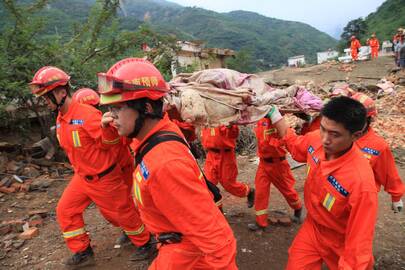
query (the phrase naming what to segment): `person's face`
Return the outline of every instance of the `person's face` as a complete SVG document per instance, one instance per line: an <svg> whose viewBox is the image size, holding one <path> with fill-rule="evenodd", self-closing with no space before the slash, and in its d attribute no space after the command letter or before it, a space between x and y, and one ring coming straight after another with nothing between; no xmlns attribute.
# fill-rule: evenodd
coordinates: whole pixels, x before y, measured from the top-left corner
<svg viewBox="0 0 405 270"><path fill-rule="evenodd" d="M61 89L56 89L54 90L49 92L42 96L44 98L48 108L49 109L52 111L56 110L57 109L57 105L53 103L50 97L51 96L53 95L55 98L57 103L59 104L63 98L67 94L65 90Z"/></svg>
<svg viewBox="0 0 405 270"><path fill-rule="evenodd" d="M321 121L320 128L321 139L325 154L330 157L330 156L334 156L338 157L351 147L352 143L360 136L361 131L352 134L346 129L344 127L341 123L338 123L324 116L323 116Z"/></svg>
<svg viewBox="0 0 405 270"><path fill-rule="evenodd" d="M138 111L132 109L127 106L126 104L122 103L123 104L118 104L111 108L112 115L114 119L113 124L116 128L120 136L127 136L133 131L135 126L135 122L139 115Z"/></svg>

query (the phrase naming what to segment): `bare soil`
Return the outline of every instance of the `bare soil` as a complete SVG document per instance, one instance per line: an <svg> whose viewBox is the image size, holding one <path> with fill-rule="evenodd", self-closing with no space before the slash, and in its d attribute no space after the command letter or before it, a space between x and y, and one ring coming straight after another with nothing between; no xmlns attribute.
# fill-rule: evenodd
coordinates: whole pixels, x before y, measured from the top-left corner
<svg viewBox="0 0 405 270"><path fill-rule="evenodd" d="M64 245L54 214L57 201L69 180L56 182L45 192L32 192L18 197L14 194L4 195L0 205L1 221L22 217L34 209L49 209L49 216L45 220L45 225L41 227L39 236L31 240L26 240L24 245L7 253L3 254L4 258L0 260L0 269L63 269L62 260L71 254ZM225 214L234 231L238 244L238 250L237 261L240 269L284 269L288 257L287 250L300 226L295 224L287 227L271 225L264 233L252 233L247 228L247 224L254 221L254 211L246 207L245 199L236 198L224 192L224 204ZM390 197L384 192L379 193L379 214L374 244L374 252L377 269L397 270L405 268L405 213L395 214L390 209ZM147 269L147 263L136 263L129 261L129 257L134 248L130 246L126 246L119 249L114 249L114 242L121 232L109 224L102 218L96 207L91 206L85 213L87 228L92 238L92 244L95 250L97 265L87 269ZM238 156L240 174L238 179L253 185L257 165L253 161L255 156ZM272 188L269 208L291 214L291 210L276 188ZM296 179L296 188L302 200L305 170L304 166L293 171ZM405 167L401 166L399 169L402 179L405 175Z"/></svg>

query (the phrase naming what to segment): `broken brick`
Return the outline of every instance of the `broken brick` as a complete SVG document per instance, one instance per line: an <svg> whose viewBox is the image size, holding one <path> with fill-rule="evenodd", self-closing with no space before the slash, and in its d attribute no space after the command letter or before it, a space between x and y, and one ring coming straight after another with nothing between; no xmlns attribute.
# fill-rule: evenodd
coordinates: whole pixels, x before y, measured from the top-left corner
<svg viewBox="0 0 405 270"><path fill-rule="evenodd" d="M48 210L44 209L40 209L36 210L32 210L28 212L28 215L31 216L38 215L43 218L45 218L47 216L48 212Z"/></svg>
<svg viewBox="0 0 405 270"><path fill-rule="evenodd" d="M29 223L29 227L37 227L42 226L44 221L43 220L41 216L37 214L33 216L29 219L28 225Z"/></svg>
<svg viewBox="0 0 405 270"><path fill-rule="evenodd" d="M41 220L35 220L29 221L29 226L32 227L41 227L43 224L43 219L39 219Z"/></svg>
<svg viewBox="0 0 405 270"><path fill-rule="evenodd" d="M8 194L8 193L12 193L16 192L16 188L11 186L10 187L6 187L2 186L1 188L0 186L0 192Z"/></svg>
<svg viewBox="0 0 405 270"><path fill-rule="evenodd" d="M270 224L274 224L273 225L278 223L278 219L276 217L272 216L271 215L268 219L268 222L269 220Z"/></svg>
<svg viewBox="0 0 405 270"><path fill-rule="evenodd" d="M17 232L22 232L23 230L23 226L26 222L22 221L24 220L18 219L20 220L14 220L4 221L3 220L2 225L10 225L12 229L12 231Z"/></svg>
<svg viewBox="0 0 405 270"><path fill-rule="evenodd" d="M1 224L0 227L0 235L4 235L9 233L10 231L11 233L12 227L10 224Z"/></svg>
<svg viewBox="0 0 405 270"><path fill-rule="evenodd" d="M291 226L292 222L290 217L286 216L282 216L284 217L279 217L278 220L280 224L280 225L285 226Z"/></svg>
<svg viewBox="0 0 405 270"><path fill-rule="evenodd" d="M39 235L39 229L35 227L31 228L30 228L23 232L18 236L18 238L24 240L28 240L33 238Z"/></svg>

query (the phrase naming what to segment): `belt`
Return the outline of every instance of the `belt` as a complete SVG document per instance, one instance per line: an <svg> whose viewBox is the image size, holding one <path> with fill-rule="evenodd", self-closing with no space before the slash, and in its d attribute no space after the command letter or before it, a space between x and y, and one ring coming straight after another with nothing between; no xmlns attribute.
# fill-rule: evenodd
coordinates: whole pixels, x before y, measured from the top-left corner
<svg viewBox="0 0 405 270"><path fill-rule="evenodd" d="M277 158L263 158L262 157L263 161L270 163L280 162L281 161L286 160L286 157L279 157Z"/></svg>
<svg viewBox="0 0 405 270"><path fill-rule="evenodd" d="M151 240L151 243L154 244L160 244L164 245L167 244L171 244L180 243L182 240L182 234L178 232L169 232L167 233L161 233L156 236L156 238Z"/></svg>
<svg viewBox="0 0 405 270"><path fill-rule="evenodd" d="M95 178L98 177L96 178L101 178L105 176L111 172L113 171L116 166L116 163L113 164L108 168L102 172L94 176L92 175L87 175L85 176L86 180L91 181Z"/></svg>
<svg viewBox="0 0 405 270"><path fill-rule="evenodd" d="M232 151L232 148L218 149L220 148L208 148L207 150L211 152L217 153L224 152L228 152Z"/></svg>

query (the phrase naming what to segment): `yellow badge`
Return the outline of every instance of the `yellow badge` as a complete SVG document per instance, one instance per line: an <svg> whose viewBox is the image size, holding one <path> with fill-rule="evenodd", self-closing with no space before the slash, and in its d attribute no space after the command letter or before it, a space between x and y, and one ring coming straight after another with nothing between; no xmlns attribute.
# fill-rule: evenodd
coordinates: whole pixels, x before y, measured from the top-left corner
<svg viewBox="0 0 405 270"><path fill-rule="evenodd" d="M336 199L329 193L327 193L323 201L323 205L328 211L332 211L331 210Z"/></svg>

